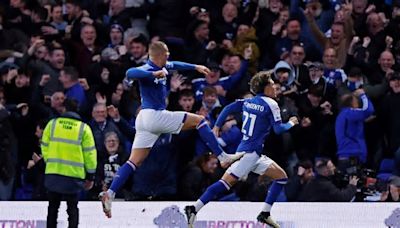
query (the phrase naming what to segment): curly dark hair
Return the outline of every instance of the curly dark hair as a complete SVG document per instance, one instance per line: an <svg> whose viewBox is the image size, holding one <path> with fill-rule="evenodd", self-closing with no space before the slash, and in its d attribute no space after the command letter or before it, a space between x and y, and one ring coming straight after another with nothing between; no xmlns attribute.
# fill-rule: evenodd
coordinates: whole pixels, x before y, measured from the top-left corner
<svg viewBox="0 0 400 228"><path fill-rule="evenodd" d="M250 91L255 94L257 94L263 92L265 87L273 83L272 76L271 78L272 72L273 71L261 71L254 75L250 81Z"/></svg>

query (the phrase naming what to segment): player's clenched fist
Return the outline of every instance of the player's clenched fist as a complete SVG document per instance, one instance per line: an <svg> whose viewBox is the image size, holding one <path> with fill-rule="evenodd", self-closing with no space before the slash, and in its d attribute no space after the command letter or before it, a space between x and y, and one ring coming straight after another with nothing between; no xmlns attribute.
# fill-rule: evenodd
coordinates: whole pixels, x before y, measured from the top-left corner
<svg viewBox="0 0 400 228"><path fill-rule="evenodd" d="M168 72L167 72L163 70L157 70L159 71L155 71L152 73L155 78L163 78L167 76Z"/></svg>

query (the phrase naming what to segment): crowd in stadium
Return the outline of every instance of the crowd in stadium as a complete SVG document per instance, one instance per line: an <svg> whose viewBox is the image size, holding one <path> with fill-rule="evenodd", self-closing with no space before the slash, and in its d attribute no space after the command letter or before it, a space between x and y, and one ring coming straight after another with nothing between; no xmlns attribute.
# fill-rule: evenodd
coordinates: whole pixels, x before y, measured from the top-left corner
<svg viewBox="0 0 400 228"><path fill-rule="evenodd" d="M135 118L141 107L140 95L137 83L124 83L125 73L129 68L144 65L148 58L147 48L150 43L159 40L168 44L171 60L207 66L212 72L205 76L193 71L169 72L167 109L173 111L186 111L203 115L212 127L223 107L236 100L253 96L249 88L249 81L258 71L268 71L274 79L283 123L297 115L300 124L279 136L272 132L265 143L264 152L287 171L289 180L280 201L350 201L356 198L362 202L372 192L380 193L374 201L399 201L400 181L400 1L393 0L206 0L11 0L0 2L0 200L47 200L44 182L45 164L41 156L40 143L43 130L49 120L65 112L64 100L74 100L79 107L79 115L92 128L97 150L97 168L94 188L81 194L83 200L97 200L98 193L108 188L116 172L128 159L135 133ZM217 158L200 138L195 129L175 134L164 134L158 139L149 156L116 197L128 200L196 200L208 186L220 178L224 171L220 166ZM264 176L250 175L219 200L241 201L263 201L270 183ZM240 113L227 117L217 140L227 153L235 153L242 136L241 129L242 119ZM356 115L353 110L364 111Z"/></svg>

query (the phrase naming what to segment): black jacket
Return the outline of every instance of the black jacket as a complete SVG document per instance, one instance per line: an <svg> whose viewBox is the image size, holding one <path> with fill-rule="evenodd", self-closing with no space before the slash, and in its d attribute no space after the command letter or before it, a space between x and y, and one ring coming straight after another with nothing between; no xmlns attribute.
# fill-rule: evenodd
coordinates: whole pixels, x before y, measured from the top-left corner
<svg viewBox="0 0 400 228"><path fill-rule="evenodd" d="M355 195L357 190L356 186L349 184L346 188L342 189L335 186L330 178L328 177L318 175L305 186L299 198L299 201L314 202L350 202Z"/></svg>

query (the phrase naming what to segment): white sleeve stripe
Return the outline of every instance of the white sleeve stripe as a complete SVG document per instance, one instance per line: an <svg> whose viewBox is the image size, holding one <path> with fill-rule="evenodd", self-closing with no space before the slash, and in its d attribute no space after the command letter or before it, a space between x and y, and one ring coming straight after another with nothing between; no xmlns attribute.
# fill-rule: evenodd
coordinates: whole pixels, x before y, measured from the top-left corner
<svg viewBox="0 0 400 228"><path fill-rule="evenodd" d="M361 97L362 102L363 106L362 105L362 110L367 110L368 108L368 99L366 95L364 93Z"/></svg>

